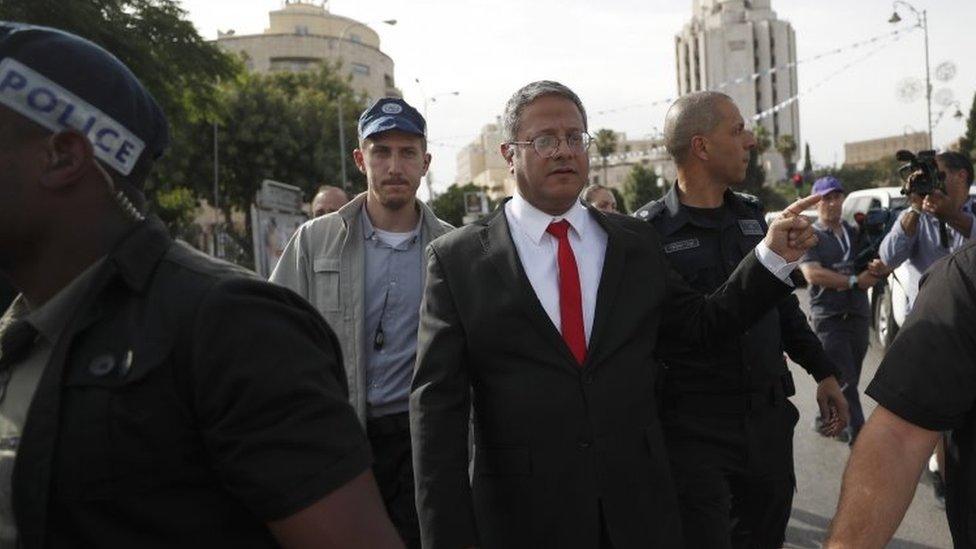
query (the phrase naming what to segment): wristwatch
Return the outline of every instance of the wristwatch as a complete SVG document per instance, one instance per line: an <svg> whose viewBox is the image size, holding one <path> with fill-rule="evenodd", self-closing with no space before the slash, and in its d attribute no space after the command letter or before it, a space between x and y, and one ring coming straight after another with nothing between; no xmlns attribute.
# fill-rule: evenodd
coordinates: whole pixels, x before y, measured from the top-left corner
<svg viewBox="0 0 976 549"><path fill-rule="evenodd" d="M848 281L849 290L852 290L856 288L858 284L858 278L857 276L852 274L849 278Z"/></svg>

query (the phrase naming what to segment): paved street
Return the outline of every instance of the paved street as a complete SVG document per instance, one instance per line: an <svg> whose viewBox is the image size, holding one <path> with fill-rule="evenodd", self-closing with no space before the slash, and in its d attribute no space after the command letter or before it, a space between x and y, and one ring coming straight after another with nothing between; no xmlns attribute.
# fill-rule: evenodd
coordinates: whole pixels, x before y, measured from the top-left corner
<svg viewBox="0 0 976 549"><path fill-rule="evenodd" d="M816 414L815 383L798 365L791 364L797 387L797 394L793 400L802 415L795 434L795 455L798 489L794 502L792 517L788 530L786 548L818 548L824 539L828 523L836 508L842 475L849 453L845 444L820 437L810 428ZM944 512L936 506L931 485L926 475L923 475L913 502L893 541L888 547L905 549L914 548L951 548L951 543ZM882 356L879 348L872 345L865 362L860 386L862 390L873 377ZM866 417L877 405L871 398L862 396ZM805 307L806 291L800 291L800 298Z"/></svg>

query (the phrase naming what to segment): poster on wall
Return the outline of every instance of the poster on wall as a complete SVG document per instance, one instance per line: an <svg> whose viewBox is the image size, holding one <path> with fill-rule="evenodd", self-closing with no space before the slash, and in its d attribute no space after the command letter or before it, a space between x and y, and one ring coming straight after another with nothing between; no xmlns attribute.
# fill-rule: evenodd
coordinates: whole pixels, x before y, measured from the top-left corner
<svg viewBox="0 0 976 549"><path fill-rule="evenodd" d="M302 192L300 188L271 180L264 180L251 209L252 215L252 228L255 264L255 271L264 278L268 278L282 255L286 245L297 229L308 219L302 205Z"/></svg>

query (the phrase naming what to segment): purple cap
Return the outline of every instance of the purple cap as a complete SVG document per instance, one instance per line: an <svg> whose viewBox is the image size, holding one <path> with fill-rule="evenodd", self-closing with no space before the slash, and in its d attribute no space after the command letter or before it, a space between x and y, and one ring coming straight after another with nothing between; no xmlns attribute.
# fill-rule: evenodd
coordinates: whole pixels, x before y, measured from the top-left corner
<svg viewBox="0 0 976 549"><path fill-rule="evenodd" d="M825 196L833 192L838 192L845 193L844 189L840 181L835 176L825 176L816 180L813 185L811 194L815 194Z"/></svg>

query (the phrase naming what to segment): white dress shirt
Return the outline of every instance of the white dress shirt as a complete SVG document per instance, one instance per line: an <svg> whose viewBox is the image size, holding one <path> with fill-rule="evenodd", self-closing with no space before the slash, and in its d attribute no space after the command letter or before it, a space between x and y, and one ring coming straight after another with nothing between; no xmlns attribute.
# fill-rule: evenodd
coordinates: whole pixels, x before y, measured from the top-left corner
<svg viewBox="0 0 976 549"><path fill-rule="evenodd" d="M512 199L505 205L505 213L522 266L535 293L556 329L561 332L561 324L559 296L558 240L546 231L550 223L565 219L570 225L568 239L574 254L579 272L585 337L588 343L591 334L598 290L603 268L607 243L607 234L580 202L576 202L568 211L559 216L549 215L536 208L515 192Z"/></svg>
<svg viewBox="0 0 976 549"><path fill-rule="evenodd" d="M588 344L591 335L597 296L605 258L607 242L607 233L580 202L576 202L568 211L558 216L552 216L534 207L516 191L511 199L505 206L505 213L520 261L534 291L557 331L561 332L561 323L559 297L558 240L546 231L550 223L565 219L570 225L568 239L574 254L579 272L585 335ZM789 275L797 266L797 262L788 263L761 241L755 250L760 263L780 280L792 287Z"/></svg>

